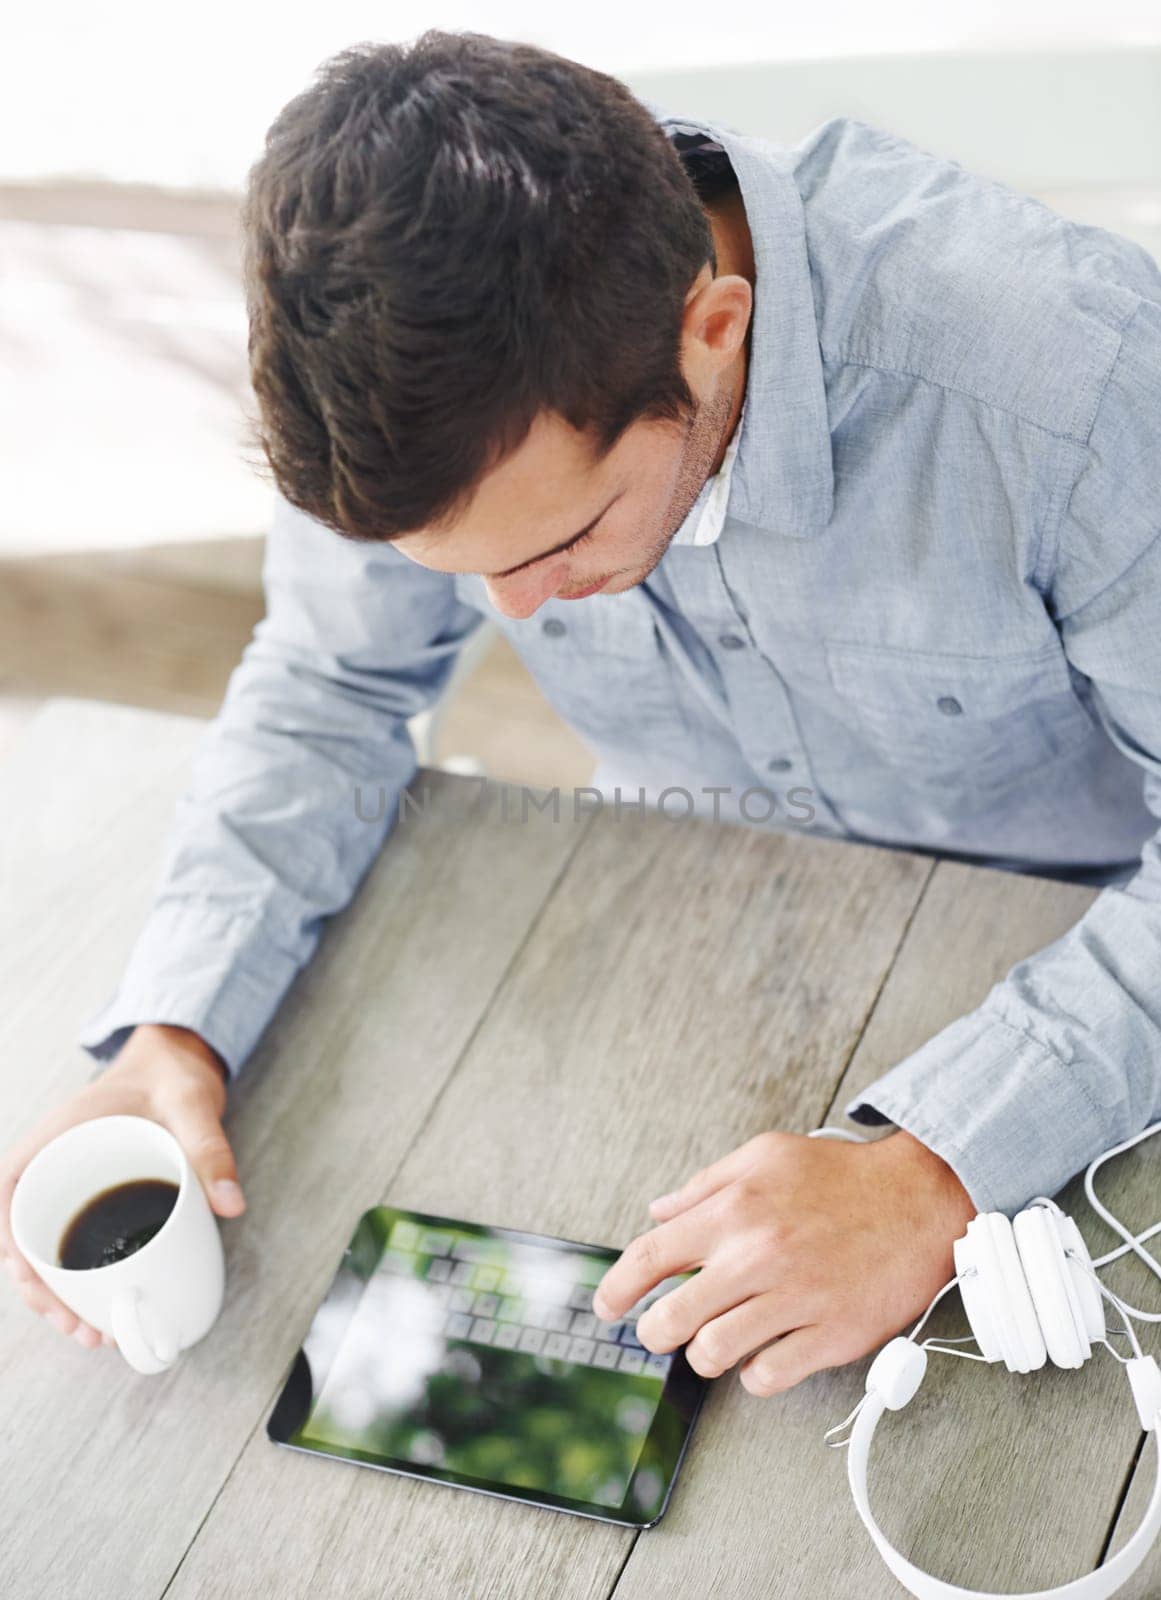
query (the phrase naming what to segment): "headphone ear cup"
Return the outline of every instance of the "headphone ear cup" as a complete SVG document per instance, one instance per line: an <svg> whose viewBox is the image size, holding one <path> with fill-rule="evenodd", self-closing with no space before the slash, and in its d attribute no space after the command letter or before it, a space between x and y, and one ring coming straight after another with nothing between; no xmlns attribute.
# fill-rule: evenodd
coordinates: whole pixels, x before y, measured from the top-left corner
<svg viewBox="0 0 1161 1600"><path fill-rule="evenodd" d="M1066 1260L1065 1281L1075 1306L1078 1323L1082 1326L1090 1344L1105 1339L1107 1332L1105 1303L1094 1279L1095 1273L1089 1251L1074 1219L1062 1212L1055 1212L1054 1217L1063 1250L1072 1251L1078 1260Z"/></svg>
<svg viewBox="0 0 1161 1600"><path fill-rule="evenodd" d="M976 1219L972 1218L965 1234L953 1242L954 1261L963 1306L979 1350L987 1362L998 1362L1004 1354L996 1322L992 1293L987 1276L986 1266L981 1263L982 1250L978 1233L973 1231Z"/></svg>
<svg viewBox="0 0 1161 1600"><path fill-rule="evenodd" d="M966 1235L954 1245L957 1273L975 1272L961 1280L961 1294L972 1330L983 1355L989 1361L1003 1360L1011 1372L1027 1372L1042 1367L1047 1359L1047 1351L1010 1222L1003 1213L980 1213L969 1222Z"/></svg>
<svg viewBox="0 0 1161 1600"><path fill-rule="evenodd" d="M1013 1234L1049 1358L1058 1368L1079 1368L1092 1352L1058 1225L1059 1217L1044 1206L1031 1206L1019 1213L1013 1221Z"/></svg>

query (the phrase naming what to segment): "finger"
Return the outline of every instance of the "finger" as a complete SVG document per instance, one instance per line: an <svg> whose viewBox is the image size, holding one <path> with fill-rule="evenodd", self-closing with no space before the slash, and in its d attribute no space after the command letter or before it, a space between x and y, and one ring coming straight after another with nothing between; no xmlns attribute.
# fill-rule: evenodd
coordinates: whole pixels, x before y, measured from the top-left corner
<svg viewBox="0 0 1161 1600"><path fill-rule="evenodd" d="M22 1297L28 1302L28 1294L34 1294L38 1302L35 1308L44 1312L62 1313L66 1318L72 1318L76 1315L52 1292L23 1256L17 1254L7 1259L6 1264L9 1275ZM72 1332L70 1326L61 1331Z"/></svg>
<svg viewBox="0 0 1161 1600"><path fill-rule="evenodd" d="M0 1253L6 1261L18 1254L11 1232L10 1221L10 1209L12 1197L15 1189L16 1176L9 1168L0 1177Z"/></svg>
<svg viewBox="0 0 1161 1600"><path fill-rule="evenodd" d="M652 1301L638 1319L637 1334L641 1344L655 1353L667 1353L692 1340L702 1328L748 1302L754 1292L754 1286L747 1285L741 1272L716 1256L691 1277L679 1280L665 1293ZM780 1330L776 1328L766 1334L767 1340Z"/></svg>
<svg viewBox="0 0 1161 1600"><path fill-rule="evenodd" d="M31 1282L37 1279L37 1275L24 1257L19 1252L15 1251L5 1258L5 1266L9 1276L16 1285L26 1282Z"/></svg>
<svg viewBox="0 0 1161 1600"><path fill-rule="evenodd" d="M713 1236L705 1218L678 1218L637 1236L601 1279L594 1294L593 1309L604 1320L616 1320L662 1280L700 1265Z"/></svg>
<svg viewBox="0 0 1161 1600"><path fill-rule="evenodd" d="M7 1258L6 1269L20 1296L35 1309L43 1313L58 1312L69 1318L75 1315L47 1287L22 1256Z"/></svg>
<svg viewBox="0 0 1161 1600"><path fill-rule="evenodd" d="M752 1148L754 1141L749 1141L721 1159L697 1172L679 1188L650 1202L649 1211L658 1220L668 1220L706 1199L747 1171L752 1163L754 1152Z"/></svg>
<svg viewBox="0 0 1161 1600"><path fill-rule="evenodd" d="M685 1350L686 1359L696 1372L707 1378L716 1378L750 1355L760 1350L795 1327L798 1318L787 1308L785 1296L776 1291L768 1291L742 1300L724 1313L705 1322L690 1339Z"/></svg>
<svg viewBox="0 0 1161 1600"><path fill-rule="evenodd" d="M60 1301L35 1275L30 1281L21 1281L18 1286L18 1292L25 1305L34 1312L45 1317L64 1334L71 1334L81 1322L74 1312Z"/></svg>
<svg viewBox="0 0 1161 1600"><path fill-rule="evenodd" d="M64 1334L71 1335L88 1348L93 1348L100 1342L101 1336L97 1330L81 1320L77 1315L53 1294L29 1266L22 1256L6 1258L6 1268L26 1305L35 1312L44 1316Z"/></svg>
<svg viewBox="0 0 1161 1600"><path fill-rule="evenodd" d="M45 1145L69 1128L99 1113L99 1084L88 1085L75 1096L52 1108L19 1143L7 1152L0 1178L0 1245L6 1255L18 1254L10 1225L10 1204L19 1177L34 1155Z"/></svg>
<svg viewBox="0 0 1161 1600"><path fill-rule="evenodd" d="M792 1387L813 1373L839 1363L828 1344L825 1330L817 1324L803 1326L785 1334L773 1344L754 1355L741 1367L740 1382L752 1394L759 1397L769 1397Z"/></svg>
<svg viewBox="0 0 1161 1600"><path fill-rule="evenodd" d="M158 1109L166 1125L178 1140L204 1188L213 1210L220 1216L233 1217L245 1210L245 1202L233 1154L210 1094L204 1090L183 1085L176 1093L158 1103Z"/></svg>
<svg viewBox="0 0 1161 1600"><path fill-rule="evenodd" d="M0 1178L0 1254L8 1261L14 1261L31 1271L17 1245L11 1230L10 1213L12 1200L19 1177L34 1151L21 1148L11 1152Z"/></svg>

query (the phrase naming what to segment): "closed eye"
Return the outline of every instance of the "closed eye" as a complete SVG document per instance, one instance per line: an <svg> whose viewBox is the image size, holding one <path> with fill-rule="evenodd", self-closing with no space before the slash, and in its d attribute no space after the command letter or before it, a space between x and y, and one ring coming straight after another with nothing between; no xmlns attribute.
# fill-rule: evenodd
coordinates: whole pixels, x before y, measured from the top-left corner
<svg viewBox="0 0 1161 1600"><path fill-rule="evenodd" d="M597 515L587 527L569 539L537 556L508 569L490 574L481 574L487 578L505 578L513 576L518 572L526 570L555 555L569 552L580 547L593 533L612 507L626 491L622 488Z"/></svg>

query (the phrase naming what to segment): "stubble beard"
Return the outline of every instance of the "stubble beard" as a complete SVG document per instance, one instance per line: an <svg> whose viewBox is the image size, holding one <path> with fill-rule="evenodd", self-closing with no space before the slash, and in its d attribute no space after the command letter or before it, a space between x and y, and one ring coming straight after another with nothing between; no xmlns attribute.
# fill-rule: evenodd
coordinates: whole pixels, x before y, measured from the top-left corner
<svg viewBox="0 0 1161 1600"><path fill-rule="evenodd" d="M614 587L601 592L621 592L645 581L661 561L704 486L722 443L732 408L732 400L728 392L722 392L701 403L687 424L673 488L658 535L651 545L647 559L640 568L625 574Z"/></svg>

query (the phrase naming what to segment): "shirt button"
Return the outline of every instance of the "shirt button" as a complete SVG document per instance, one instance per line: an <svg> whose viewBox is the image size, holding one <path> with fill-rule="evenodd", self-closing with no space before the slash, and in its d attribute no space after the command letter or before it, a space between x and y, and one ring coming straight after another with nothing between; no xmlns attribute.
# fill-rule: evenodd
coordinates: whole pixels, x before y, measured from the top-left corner
<svg viewBox="0 0 1161 1600"><path fill-rule="evenodd" d="M956 697L944 696L936 700L939 711L947 715L957 715L962 713L963 707Z"/></svg>
<svg viewBox="0 0 1161 1600"><path fill-rule="evenodd" d="M718 641L721 648L727 650L738 650L745 647L745 640L737 634L728 632L721 635Z"/></svg>
<svg viewBox="0 0 1161 1600"><path fill-rule="evenodd" d="M566 624L557 617L547 617L542 623L542 631L547 637L557 638L562 636L567 632Z"/></svg>
<svg viewBox="0 0 1161 1600"><path fill-rule="evenodd" d="M772 758L767 764L768 770L775 772L781 772L789 770L793 765L792 759L783 757L781 758Z"/></svg>

